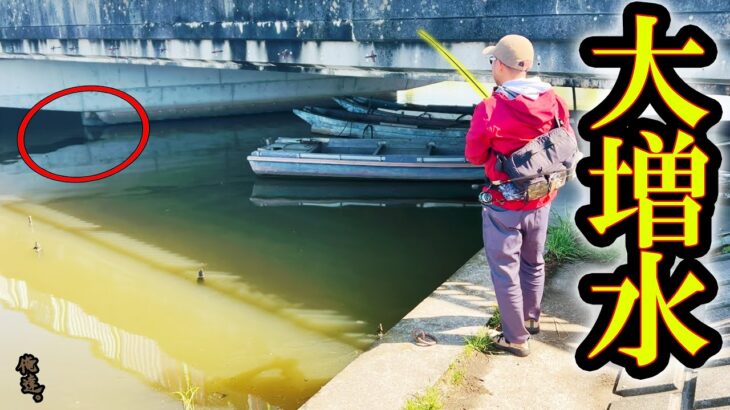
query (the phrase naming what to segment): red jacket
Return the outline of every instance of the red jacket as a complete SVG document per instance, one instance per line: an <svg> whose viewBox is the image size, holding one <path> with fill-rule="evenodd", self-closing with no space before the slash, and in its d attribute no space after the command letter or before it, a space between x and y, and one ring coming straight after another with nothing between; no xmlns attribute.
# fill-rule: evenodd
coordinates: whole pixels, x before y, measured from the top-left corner
<svg viewBox="0 0 730 410"><path fill-rule="evenodd" d="M550 88L540 94L533 100L522 94L510 100L506 95L496 92L489 98L477 105L472 116L471 125L466 137L465 158L472 164L485 166L485 174L490 181L504 180L508 179L508 175L495 169L496 156L495 151L508 156L534 138L550 130L555 125L554 114L557 108L558 116L571 134L575 135L569 124L569 114L566 102ZM490 189L495 205L511 210L526 210L539 208L553 200L557 192L550 193L544 197L530 201L512 200L508 201L495 189Z"/></svg>

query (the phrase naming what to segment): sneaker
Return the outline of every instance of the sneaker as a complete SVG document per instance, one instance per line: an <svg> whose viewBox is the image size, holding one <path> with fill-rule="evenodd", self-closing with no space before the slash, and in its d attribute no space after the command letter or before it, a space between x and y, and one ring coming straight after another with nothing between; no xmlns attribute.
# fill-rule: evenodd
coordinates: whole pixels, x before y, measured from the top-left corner
<svg viewBox="0 0 730 410"><path fill-rule="evenodd" d="M503 334L500 333L492 338L493 344L495 348L508 352L516 356L520 357L524 357L528 356L530 352L528 342L522 343L521 344L515 343L511 343L507 341Z"/></svg>
<svg viewBox="0 0 730 410"><path fill-rule="evenodd" d="M529 319L524 321L524 325L527 331L532 335L534 335L540 333L540 325L538 320L533 319Z"/></svg>

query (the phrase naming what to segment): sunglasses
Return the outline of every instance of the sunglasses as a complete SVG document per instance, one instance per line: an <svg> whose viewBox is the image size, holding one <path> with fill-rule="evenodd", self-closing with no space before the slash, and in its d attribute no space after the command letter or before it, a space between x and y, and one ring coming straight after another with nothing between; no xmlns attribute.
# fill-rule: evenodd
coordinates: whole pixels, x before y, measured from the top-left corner
<svg viewBox="0 0 730 410"><path fill-rule="evenodd" d="M492 64L493 66L494 62L498 59L495 56L491 55L490 55L488 59L491 66Z"/></svg>

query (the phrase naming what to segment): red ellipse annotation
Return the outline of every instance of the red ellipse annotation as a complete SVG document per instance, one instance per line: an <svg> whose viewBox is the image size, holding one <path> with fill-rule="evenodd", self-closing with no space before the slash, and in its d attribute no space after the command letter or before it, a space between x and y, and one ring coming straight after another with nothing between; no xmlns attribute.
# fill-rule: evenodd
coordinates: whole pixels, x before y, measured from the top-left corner
<svg viewBox="0 0 730 410"><path fill-rule="evenodd" d="M130 95L120 90L110 87L94 85L85 85L67 88L54 93L46 97L32 107L24 117L18 130L17 139L18 150L23 161L35 172L42 176L56 181L68 183L85 183L103 179L122 171L136 161L145 148L149 139L150 126L148 116L142 105ZM27 127L34 115L46 105L59 98L72 94L82 92L98 92L112 95L122 99L133 107L139 116L142 124L142 131L140 140L137 146L127 159L113 168L96 174L81 176L69 176L57 174L47 170L38 165L30 156L25 145L25 135Z"/></svg>

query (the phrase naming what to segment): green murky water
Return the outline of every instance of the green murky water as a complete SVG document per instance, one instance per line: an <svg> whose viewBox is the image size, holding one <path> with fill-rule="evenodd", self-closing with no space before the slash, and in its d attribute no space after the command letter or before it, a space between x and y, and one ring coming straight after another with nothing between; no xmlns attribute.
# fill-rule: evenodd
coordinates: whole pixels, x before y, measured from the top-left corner
<svg viewBox="0 0 730 410"><path fill-rule="evenodd" d="M386 331L481 247L480 216L468 184L373 183L353 181L330 182L255 178L244 157L268 138L308 134L306 125L290 114L275 114L222 119L154 123L149 145L137 163L118 175L100 182L78 185L56 183L37 176L15 159L12 126L4 130L0 147L0 219L4 266L0 266L0 310L23 314L11 321L13 330L44 328L47 338L34 338L38 350L50 356L45 362L85 363L122 374L130 380L113 389L121 376L96 381L113 392L111 398L98 397L100 402L153 408L178 405L171 393L197 385L195 399L199 408L259 408L267 404L294 409L370 344L380 322ZM34 160L55 172L70 175L91 174L110 167L124 159L137 143L138 126L118 126L101 129L83 129L64 116L49 116L45 122L33 123L28 135ZM60 398L49 390L48 397L61 407L91 408L95 393L76 391L72 385ZM66 339L85 339L89 348L63 357L47 347ZM22 404L29 401L12 386L0 391ZM1 359L12 361L18 352L0 344ZM200 269L207 274L203 286L195 282ZM71 323L86 323L86 331L71 330ZM156 392L160 397L129 402ZM41 253L32 250L37 241L42 247ZM5 113L10 124L15 113Z"/></svg>

